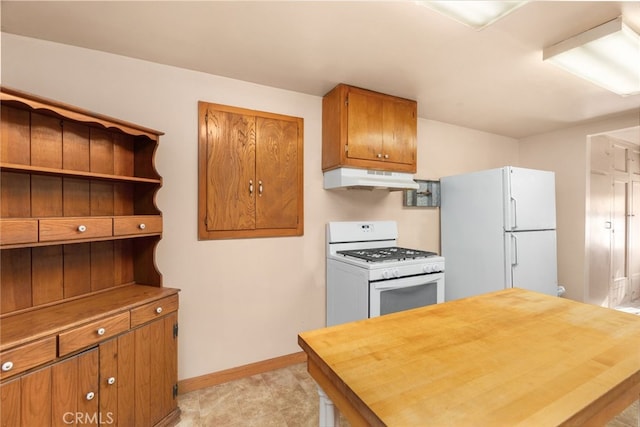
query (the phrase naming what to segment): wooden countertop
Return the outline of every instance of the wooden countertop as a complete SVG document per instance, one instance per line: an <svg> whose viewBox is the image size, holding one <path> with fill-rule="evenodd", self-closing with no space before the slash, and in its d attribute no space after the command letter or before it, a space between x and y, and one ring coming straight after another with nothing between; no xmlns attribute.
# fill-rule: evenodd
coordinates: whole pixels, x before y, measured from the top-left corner
<svg viewBox="0 0 640 427"><path fill-rule="evenodd" d="M394 426L514 426L601 425L640 397L640 316L519 289L510 289L497 292L303 333L297 339L308 356L309 372L353 425Z"/></svg>
<svg viewBox="0 0 640 427"><path fill-rule="evenodd" d="M40 308L31 309L20 313L6 315L0 319L0 351L4 351L10 348L41 338L55 334L67 329L127 310L145 303L179 293L179 289L141 285L134 284L110 289L91 295Z"/></svg>

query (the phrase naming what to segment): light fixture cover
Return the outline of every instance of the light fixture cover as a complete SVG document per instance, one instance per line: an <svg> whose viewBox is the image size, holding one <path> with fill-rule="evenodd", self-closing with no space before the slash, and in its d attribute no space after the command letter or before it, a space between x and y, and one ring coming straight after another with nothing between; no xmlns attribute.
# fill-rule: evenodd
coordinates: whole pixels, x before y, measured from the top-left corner
<svg viewBox="0 0 640 427"><path fill-rule="evenodd" d="M640 36L625 24L621 17L614 19L549 47L543 49L543 60L548 61L574 74L615 93L625 96L640 94Z"/></svg>
<svg viewBox="0 0 640 427"><path fill-rule="evenodd" d="M433 9L471 27L478 29L484 28L519 7L528 2L528 0L512 1L457 1L450 0L446 1L418 1L418 3Z"/></svg>

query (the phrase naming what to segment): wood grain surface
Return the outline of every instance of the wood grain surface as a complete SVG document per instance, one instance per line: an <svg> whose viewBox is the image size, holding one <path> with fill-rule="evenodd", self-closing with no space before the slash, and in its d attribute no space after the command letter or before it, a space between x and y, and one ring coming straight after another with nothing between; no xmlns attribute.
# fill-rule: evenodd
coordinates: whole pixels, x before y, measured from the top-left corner
<svg viewBox="0 0 640 427"><path fill-rule="evenodd" d="M510 289L497 292L299 334L299 344L309 356L309 372L353 425L420 426L514 426L601 425L620 412L640 396L640 316L519 289Z"/></svg>

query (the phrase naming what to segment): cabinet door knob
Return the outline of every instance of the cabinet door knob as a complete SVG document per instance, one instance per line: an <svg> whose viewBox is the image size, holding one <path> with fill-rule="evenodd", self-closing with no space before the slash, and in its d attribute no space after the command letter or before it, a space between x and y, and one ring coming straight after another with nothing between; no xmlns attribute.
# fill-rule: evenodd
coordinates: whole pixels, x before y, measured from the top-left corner
<svg viewBox="0 0 640 427"><path fill-rule="evenodd" d="M261 180L258 182L259 186L259 195L261 196L263 192L263 185Z"/></svg>
<svg viewBox="0 0 640 427"><path fill-rule="evenodd" d="M377 156L377 158L382 158L382 154L380 153L378 153Z"/></svg>
<svg viewBox="0 0 640 427"><path fill-rule="evenodd" d="M385 159L388 159L389 157L388 153L387 155L386 153L384 156Z"/></svg>
<svg viewBox="0 0 640 427"><path fill-rule="evenodd" d="M163 310L162 307L157 307L155 311L156 311L157 314L161 314Z"/></svg>
<svg viewBox="0 0 640 427"><path fill-rule="evenodd" d="M87 229L88 228L84 225L80 225L77 227L77 231L81 233L85 232Z"/></svg>
<svg viewBox="0 0 640 427"><path fill-rule="evenodd" d="M115 377L110 377L107 379L107 383L110 385L111 385L115 384L116 380L115 381Z"/></svg>
<svg viewBox="0 0 640 427"><path fill-rule="evenodd" d="M97 334L100 336L104 335L106 331L105 328L100 328L97 330Z"/></svg>
<svg viewBox="0 0 640 427"><path fill-rule="evenodd" d="M9 361L8 361L4 363L3 363L1 368L3 372L7 372L11 370L13 367L13 362Z"/></svg>
<svg viewBox="0 0 640 427"><path fill-rule="evenodd" d="M140 223L138 226L138 227L140 230L144 230L146 227L147 226L143 223Z"/></svg>
<svg viewBox="0 0 640 427"><path fill-rule="evenodd" d="M86 395L86 400L90 401L91 400L95 397L95 393L93 392L88 392Z"/></svg>
<svg viewBox="0 0 640 427"><path fill-rule="evenodd" d="M249 182L249 193L252 194L253 194L253 182L251 179Z"/></svg>

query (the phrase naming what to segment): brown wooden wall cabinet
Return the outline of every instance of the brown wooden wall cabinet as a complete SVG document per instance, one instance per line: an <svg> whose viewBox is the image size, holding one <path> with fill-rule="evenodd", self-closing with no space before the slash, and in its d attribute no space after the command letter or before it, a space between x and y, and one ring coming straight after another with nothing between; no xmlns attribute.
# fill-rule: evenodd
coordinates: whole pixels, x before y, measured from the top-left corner
<svg viewBox="0 0 640 427"><path fill-rule="evenodd" d="M294 236L303 235L303 119L294 117L203 102L199 102L199 197L198 230L199 239Z"/></svg>
<svg viewBox="0 0 640 427"><path fill-rule="evenodd" d="M322 171L344 166L379 170L416 173L417 139L417 101L400 98L342 84L339 84L323 97Z"/></svg>
<svg viewBox="0 0 640 427"><path fill-rule="evenodd" d="M1 89L0 161L0 295L0 426L92 425L149 426L174 424L179 418L177 399L177 327L178 289L162 287L162 277L155 264L155 249L162 236L162 216L155 204L155 195L163 183L154 166L154 155L162 133L6 88Z"/></svg>

